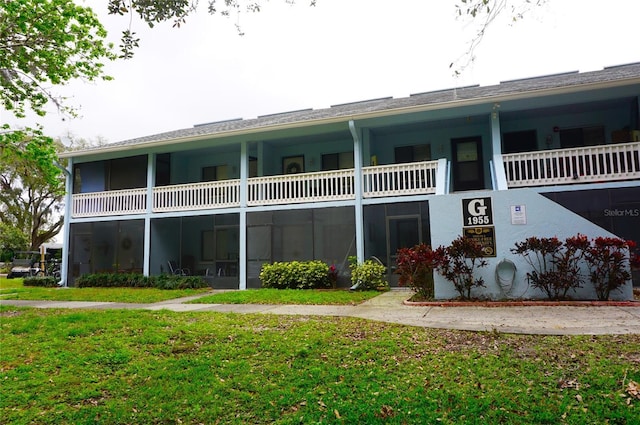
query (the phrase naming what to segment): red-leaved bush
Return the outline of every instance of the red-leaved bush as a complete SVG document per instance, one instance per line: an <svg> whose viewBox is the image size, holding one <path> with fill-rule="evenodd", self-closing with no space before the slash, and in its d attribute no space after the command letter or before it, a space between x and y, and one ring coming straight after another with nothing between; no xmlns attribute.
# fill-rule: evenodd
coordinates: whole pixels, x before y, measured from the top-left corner
<svg viewBox="0 0 640 425"><path fill-rule="evenodd" d="M437 268L438 262L438 254L428 245L422 243L411 248L402 248L397 251L397 269L396 271L399 275L399 284L402 286L407 286L414 290L419 298L424 299L432 299L434 296L434 284L433 271Z"/></svg>
<svg viewBox="0 0 640 425"><path fill-rule="evenodd" d="M471 238L460 236L447 247L441 246L436 250L436 256L438 260L437 272L452 283L462 299L471 299L471 290L476 287L485 287L483 277L477 278L473 276L476 268L484 267L488 264L484 257L483 249L479 242Z"/></svg>
<svg viewBox="0 0 640 425"><path fill-rule="evenodd" d="M523 256L533 269L526 275L532 286L545 292L549 299L564 299L568 298L569 291L581 288L587 279L582 273L581 264L586 263L589 273L588 277L595 290L598 300L608 300L611 292L617 290L626 284L631 277L628 266L627 259L633 264L634 259L632 251L635 246L634 242L618 238L600 237L590 240L584 235L578 234L562 242L556 237L545 238L535 237L528 238L523 242L516 243L512 252Z"/></svg>
<svg viewBox="0 0 640 425"><path fill-rule="evenodd" d="M584 280L581 277L579 263L583 255L583 249L588 246L588 241L584 235L577 235L576 237L570 238L564 243L556 237L531 237L522 242L515 243L515 248L511 249L513 253L522 255L525 260L532 267L532 271L527 273L527 278L533 287L542 290L549 299L566 299L570 290L574 290L581 287Z"/></svg>
<svg viewBox="0 0 640 425"><path fill-rule="evenodd" d="M608 300L611 292L617 290L624 285L631 279L631 274L627 266L627 256L635 247L635 243L618 238L604 237L599 237L594 239L592 244L585 252L585 258L588 264L590 279L594 287L599 300Z"/></svg>

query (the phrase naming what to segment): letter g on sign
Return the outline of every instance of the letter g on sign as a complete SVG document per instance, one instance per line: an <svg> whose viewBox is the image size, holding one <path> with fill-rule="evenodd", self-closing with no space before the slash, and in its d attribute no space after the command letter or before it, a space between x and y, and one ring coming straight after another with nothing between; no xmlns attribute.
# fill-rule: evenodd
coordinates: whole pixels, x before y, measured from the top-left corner
<svg viewBox="0 0 640 425"><path fill-rule="evenodd" d="M468 207L468 211L470 215L475 216L482 216L486 215L487 207L486 208L484 199L474 199L469 202Z"/></svg>

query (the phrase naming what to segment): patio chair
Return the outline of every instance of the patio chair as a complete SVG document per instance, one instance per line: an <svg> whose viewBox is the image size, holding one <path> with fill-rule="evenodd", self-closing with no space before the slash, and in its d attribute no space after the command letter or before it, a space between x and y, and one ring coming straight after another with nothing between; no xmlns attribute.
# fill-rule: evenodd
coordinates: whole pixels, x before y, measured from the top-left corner
<svg viewBox="0 0 640 425"><path fill-rule="evenodd" d="M168 260L168 266L171 274L175 275L186 276L190 275L190 270L187 268L179 268L177 262L174 260Z"/></svg>

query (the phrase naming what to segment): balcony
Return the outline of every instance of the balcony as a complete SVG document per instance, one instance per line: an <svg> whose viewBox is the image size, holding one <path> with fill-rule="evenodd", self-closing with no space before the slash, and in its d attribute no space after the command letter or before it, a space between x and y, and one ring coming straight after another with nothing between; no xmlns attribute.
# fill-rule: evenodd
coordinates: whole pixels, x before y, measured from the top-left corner
<svg viewBox="0 0 640 425"><path fill-rule="evenodd" d="M247 205L252 206L286 204L351 199L355 199L354 184L354 169L332 171L250 178L248 182L248 196Z"/></svg>
<svg viewBox="0 0 640 425"><path fill-rule="evenodd" d="M157 187L153 189L153 212L159 212L199 210L205 209L222 208L239 206L240 180L226 180L222 181L208 182L176 185Z"/></svg>
<svg viewBox="0 0 640 425"><path fill-rule="evenodd" d="M584 183L596 183L614 181L640 179L640 142L625 143L566 149L549 150L502 155L508 187L512 188Z"/></svg>
<svg viewBox="0 0 640 425"><path fill-rule="evenodd" d="M247 182L247 206L285 205L289 204L349 200L355 199L355 169L341 170L249 178ZM207 182L156 187L152 191L152 212L165 212L188 211L235 207L240 207L241 180L223 180L225 181ZM366 198L428 194L435 194L438 160L414 163L364 167L362 179L362 196ZM130 214L142 214L147 212L147 188L127 190L76 194L72 196L72 217L91 217Z"/></svg>
<svg viewBox="0 0 640 425"><path fill-rule="evenodd" d="M145 213L147 208L147 189L128 189L103 192L76 194L72 195L72 213L73 217L90 217L110 215L139 214Z"/></svg>
<svg viewBox="0 0 640 425"><path fill-rule="evenodd" d="M404 164L397 164L368 167L363 167L363 197L367 198L410 195L421 194L434 194L436 189L436 177L438 161L427 161Z"/></svg>

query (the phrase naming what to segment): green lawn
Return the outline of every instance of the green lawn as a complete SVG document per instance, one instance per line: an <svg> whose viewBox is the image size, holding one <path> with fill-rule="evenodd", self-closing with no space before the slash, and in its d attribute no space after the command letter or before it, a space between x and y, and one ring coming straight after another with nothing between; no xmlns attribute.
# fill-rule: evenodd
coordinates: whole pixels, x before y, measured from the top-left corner
<svg viewBox="0 0 640 425"><path fill-rule="evenodd" d="M213 303L236 304L288 304L311 305L355 305L382 294L377 291L321 290L303 290L281 289L256 289L258 290L236 291L223 292L205 296L196 300L190 301L190 303Z"/></svg>
<svg viewBox="0 0 640 425"><path fill-rule="evenodd" d="M56 288L24 287L21 279L12 279L0 278L0 299L75 301L115 302L136 303L154 303L208 292L208 289L163 290L152 288Z"/></svg>
<svg viewBox="0 0 640 425"><path fill-rule="evenodd" d="M135 303L153 303L198 294L206 294L210 289L188 290L162 290L150 288L52 288L24 287L21 279L10 279L0 278L0 295L2 299L41 300L70 301L105 301ZM322 290L291 290L259 289L244 291L230 291L207 295L194 301L194 303L265 304L278 304L355 305L381 294L380 292L372 291Z"/></svg>
<svg viewBox="0 0 640 425"><path fill-rule="evenodd" d="M640 336L526 336L427 329L348 318L153 311L110 310L102 311L28 309L4 306L0 310L1 423L17 424L121 424L178 424L214 423L255 424L331 423L556 424L636 423L640 415L640 399L632 397L633 382L640 382Z"/></svg>

